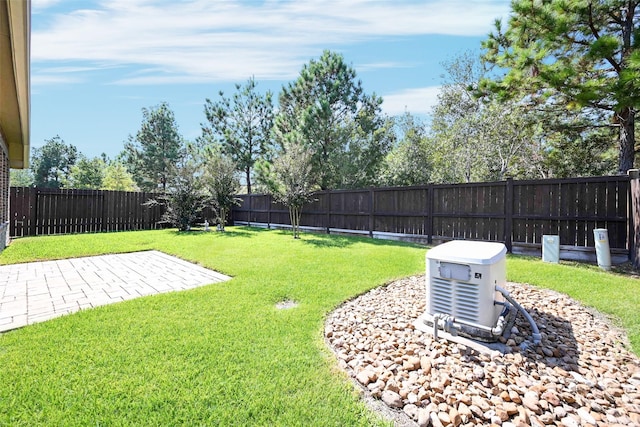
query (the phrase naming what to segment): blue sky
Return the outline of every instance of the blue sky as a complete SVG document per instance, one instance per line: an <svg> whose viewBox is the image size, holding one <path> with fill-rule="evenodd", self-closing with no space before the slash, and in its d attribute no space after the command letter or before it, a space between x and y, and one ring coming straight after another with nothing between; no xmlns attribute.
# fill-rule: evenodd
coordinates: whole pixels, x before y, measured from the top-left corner
<svg viewBox="0 0 640 427"><path fill-rule="evenodd" d="M200 134L200 125L204 120L203 106L206 98L217 99L220 90L233 95L235 83L244 83L253 75L261 91L271 90L276 96L284 84L296 79L302 66L328 49L343 54L346 62L354 67L366 91L384 97L383 110L390 115L400 115L406 110L417 115L427 115L435 102L443 73L442 63L467 50L480 52L480 43L492 29L494 20L508 16L509 0L340 0L336 1L130 0L32 0L31 80L32 88L31 144L34 148L43 145L45 140L57 135L90 157L105 153L112 158L120 152L129 135L135 135L142 121L141 109L166 101L175 113L179 130L186 139L193 140Z"/></svg>

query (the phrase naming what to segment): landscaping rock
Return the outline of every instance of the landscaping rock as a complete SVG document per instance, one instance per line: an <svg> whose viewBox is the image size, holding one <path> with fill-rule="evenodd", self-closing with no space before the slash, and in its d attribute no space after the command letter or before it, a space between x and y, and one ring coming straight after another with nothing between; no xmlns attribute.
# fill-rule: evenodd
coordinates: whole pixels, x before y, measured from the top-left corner
<svg viewBox="0 0 640 427"><path fill-rule="evenodd" d="M418 418L418 414L419 408L414 404L408 404L403 407L403 411L413 420L417 420Z"/></svg>
<svg viewBox="0 0 640 427"><path fill-rule="evenodd" d="M421 427L428 427L430 423L430 411L427 411L429 410L423 408L419 408L418 413L418 426Z"/></svg>
<svg viewBox="0 0 640 427"><path fill-rule="evenodd" d="M382 392L381 398L384 403L389 406L393 408L403 408L403 401L399 394L389 390L386 390Z"/></svg>
<svg viewBox="0 0 640 427"><path fill-rule="evenodd" d="M530 325L519 314L507 344L512 352L483 354L460 344L434 339L430 334L417 331L412 325L425 310L425 276L414 276L376 289L344 304L328 316L325 328L325 338L337 357L339 366L347 371L368 395L378 398L408 420L402 425L470 427L476 425L501 425L505 427L535 425L587 426L640 424L640 362L628 349L626 337L602 316L583 307L565 295L525 285L509 283L505 286L513 297L527 309L536 322L543 337L541 347L522 350L518 345L530 339Z"/></svg>
<svg viewBox="0 0 640 427"><path fill-rule="evenodd" d="M526 408L530 410L534 413L540 415L542 411L539 405L539 399L537 393L530 391L524 394L524 398L522 403Z"/></svg>
<svg viewBox="0 0 640 427"><path fill-rule="evenodd" d="M367 386L370 382L375 382L377 378L377 376L376 372L371 369L363 369L356 377L356 378L363 386Z"/></svg>
<svg viewBox="0 0 640 427"><path fill-rule="evenodd" d="M430 414L430 418L431 426L434 427L444 427L444 425L441 421L437 413L435 412L431 412Z"/></svg>

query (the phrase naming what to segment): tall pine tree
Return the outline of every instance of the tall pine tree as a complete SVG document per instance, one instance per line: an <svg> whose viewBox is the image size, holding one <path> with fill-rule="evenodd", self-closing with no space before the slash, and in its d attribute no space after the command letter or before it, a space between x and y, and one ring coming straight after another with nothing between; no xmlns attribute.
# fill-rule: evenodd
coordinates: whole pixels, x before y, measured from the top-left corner
<svg viewBox="0 0 640 427"><path fill-rule="evenodd" d="M272 94L269 90L263 95L257 92L255 80L251 77L244 86L236 84L236 92L232 98L227 98L223 92L219 92L220 99L216 102L206 99L205 108L205 114L208 124L202 124L202 139L205 144L212 142L220 146L224 154L229 155L237 167L244 174L248 193L251 194L252 182L252 170L257 160L268 158L272 148L271 130L273 123L273 111Z"/></svg>
<svg viewBox="0 0 640 427"><path fill-rule="evenodd" d="M496 24L496 29L483 44L488 61L507 71L503 78L495 80L485 80L482 89L506 97L518 96L529 101L558 107L559 114L565 109L591 109L595 118L602 110L607 113L609 123L597 122L593 126L614 126L618 128L619 172L624 174L635 165L635 116L640 105L640 69L638 48L640 44L640 19L639 0L514 0L507 28L503 30L500 20Z"/></svg>
<svg viewBox="0 0 640 427"><path fill-rule="evenodd" d="M183 154L184 144L177 127L174 114L166 102L159 105L148 109L142 108L143 118L141 126L135 137L131 136L125 145L125 149L122 157L124 162L140 189L144 191L159 191L166 192L171 166L176 164Z"/></svg>
<svg viewBox="0 0 640 427"><path fill-rule="evenodd" d="M304 65L297 80L283 88L279 98L279 112L275 119L274 132L277 141L283 147L301 142L311 153L312 170L320 187L324 189L371 185L391 146L392 136L389 123L382 118L381 111L382 99L374 94L368 96L364 91L361 81L356 79L356 71L344 62L342 55L325 50L320 58ZM354 181L355 170L360 177Z"/></svg>

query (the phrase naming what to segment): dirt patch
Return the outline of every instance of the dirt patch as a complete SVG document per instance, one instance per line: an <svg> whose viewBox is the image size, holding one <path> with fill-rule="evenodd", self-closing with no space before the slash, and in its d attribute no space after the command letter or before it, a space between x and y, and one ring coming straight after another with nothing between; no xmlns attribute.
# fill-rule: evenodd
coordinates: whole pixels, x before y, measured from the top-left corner
<svg viewBox="0 0 640 427"><path fill-rule="evenodd" d="M298 306L297 302L293 300L288 299L279 302L276 304L276 308L279 309L289 309L294 308Z"/></svg>

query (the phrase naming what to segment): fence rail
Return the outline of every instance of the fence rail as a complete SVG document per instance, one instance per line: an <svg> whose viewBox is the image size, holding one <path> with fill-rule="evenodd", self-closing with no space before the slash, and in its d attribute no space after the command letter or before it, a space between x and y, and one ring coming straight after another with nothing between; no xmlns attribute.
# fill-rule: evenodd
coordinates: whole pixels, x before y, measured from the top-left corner
<svg viewBox="0 0 640 427"><path fill-rule="evenodd" d="M381 233L421 237L430 243L434 240L469 239L504 242L510 251L514 244L540 246L543 234L559 235L561 245L576 247L594 247L593 228L608 228L610 247L620 251L630 251L630 214L629 177L623 176L586 178L515 181L510 179L498 182L390 188L373 188L364 190L324 191L316 193L315 201L304 207L300 226L320 229L358 232L372 236ZM274 202L271 196L262 194L240 195L243 203L232 212L234 222L264 224L268 226L290 224L286 206Z"/></svg>

